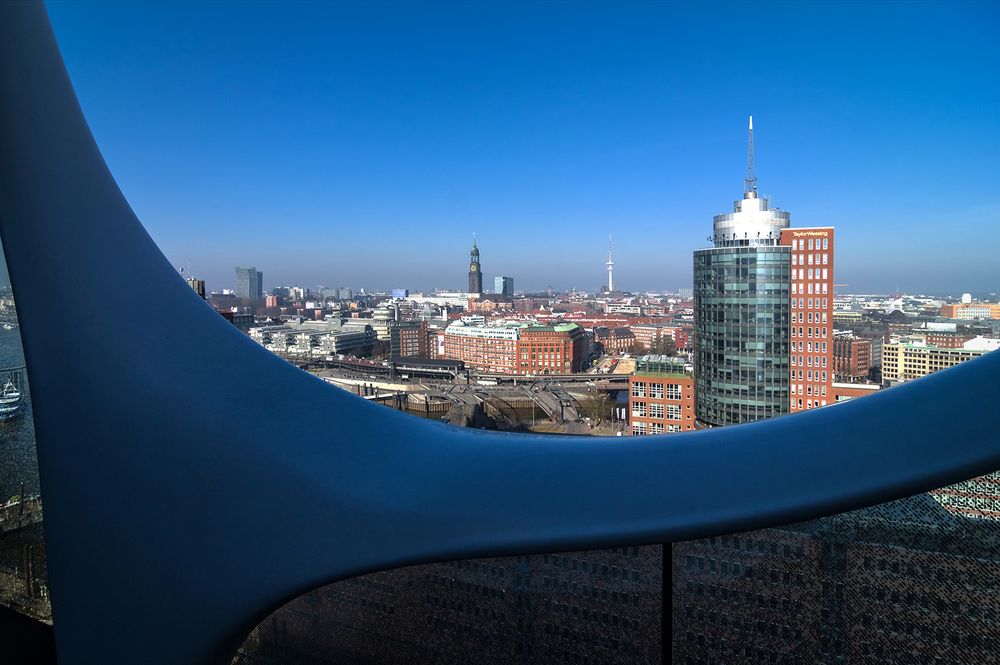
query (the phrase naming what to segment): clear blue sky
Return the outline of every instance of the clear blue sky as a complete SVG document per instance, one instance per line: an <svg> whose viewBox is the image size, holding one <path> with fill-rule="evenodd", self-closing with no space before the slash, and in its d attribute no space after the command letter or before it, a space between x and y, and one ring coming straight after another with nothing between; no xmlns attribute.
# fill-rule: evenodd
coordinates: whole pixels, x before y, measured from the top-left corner
<svg viewBox="0 0 1000 665"><path fill-rule="evenodd" d="M847 292L1000 290L1000 4L679 4L442 4L90 3L73 1L47 4L67 65L94 134L129 201L170 260L207 279L210 290L234 286L233 266L254 264L265 273L265 285L464 288L472 231L478 235L487 285L497 273L514 276L516 288L598 288L604 281L607 233L615 234L616 283L627 289L671 289L691 285L691 251L705 245L713 214L728 211L743 189L746 115L754 114L760 188L800 226L836 225L838 234L837 279Z"/></svg>

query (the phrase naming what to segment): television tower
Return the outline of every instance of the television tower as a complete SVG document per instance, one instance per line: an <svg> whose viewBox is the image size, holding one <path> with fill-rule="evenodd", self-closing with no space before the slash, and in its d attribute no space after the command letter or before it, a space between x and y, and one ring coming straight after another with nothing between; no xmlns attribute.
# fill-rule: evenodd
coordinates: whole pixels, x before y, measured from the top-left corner
<svg viewBox="0 0 1000 665"><path fill-rule="evenodd" d="M608 259L606 263L608 274L608 291L613 292L613 273L614 263L612 257L612 247L611 234L609 234L608 251Z"/></svg>

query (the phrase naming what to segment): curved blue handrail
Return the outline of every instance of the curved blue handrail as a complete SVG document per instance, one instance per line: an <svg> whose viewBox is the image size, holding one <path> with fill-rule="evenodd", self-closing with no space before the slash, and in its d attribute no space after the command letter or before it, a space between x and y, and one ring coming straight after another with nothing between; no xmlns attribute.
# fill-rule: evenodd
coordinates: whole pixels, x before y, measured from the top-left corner
<svg viewBox="0 0 1000 665"><path fill-rule="evenodd" d="M975 414L991 413L1000 399L1000 352L863 400L773 421L677 436L630 439L572 439L461 430L399 414L338 391L266 352L224 321L180 280L129 208L101 157L79 107L41 3L1 3L0 19L0 227L19 310L33 396L57 649L62 663L205 663L226 661L258 620L290 598L327 582L379 569L438 560L670 541L752 529L828 515L929 490L1000 468L1000 440ZM340 424L335 432L307 424L316 413Z"/></svg>

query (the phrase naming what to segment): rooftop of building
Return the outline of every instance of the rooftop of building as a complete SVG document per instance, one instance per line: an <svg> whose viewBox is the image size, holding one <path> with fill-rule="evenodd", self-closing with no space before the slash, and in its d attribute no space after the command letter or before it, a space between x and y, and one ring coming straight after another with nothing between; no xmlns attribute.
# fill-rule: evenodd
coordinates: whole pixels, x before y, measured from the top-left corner
<svg viewBox="0 0 1000 665"><path fill-rule="evenodd" d="M644 355L636 357L635 376L682 377L686 378L692 376L694 370L683 358L664 355Z"/></svg>
<svg viewBox="0 0 1000 665"><path fill-rule="evenodd" d="M477 317L466 316L453 322L448 326L463 327L502 328L509 328L528 329L542 331L566 332L578 328L578 324L569 322L553 323L543 323L533 320L515 320L507 319L486 321L484 317L479 317L482 321L476 320Z"/></svg>
<svg viewBox="0 0 1000 665"><path fill-rule="evenodd" d="M986 352L994 350L1000 347L1000 340L979 336L967 341L966 341L962 347L942 347L926 343L922 340L905 337L897 340L892 340L886 344L909 349L915 349L946 352L952 353L965 352Z"/></svg>
<svg viewBox="0 0 1000 665"><path fill-rule="evenodd" d="M839 382L835 382L831 385L835 388L846 389L853 389L877 391L881 388L881 385L876 383L859 383Z"/></svg>
<svg viewBox="0 0 1000 665"><path fill-rule="evenodd" d="M529 329L535 332L569 332L580 327L575 323L542 324L535 322L522 322L519 326L523 329Z"/></svg>

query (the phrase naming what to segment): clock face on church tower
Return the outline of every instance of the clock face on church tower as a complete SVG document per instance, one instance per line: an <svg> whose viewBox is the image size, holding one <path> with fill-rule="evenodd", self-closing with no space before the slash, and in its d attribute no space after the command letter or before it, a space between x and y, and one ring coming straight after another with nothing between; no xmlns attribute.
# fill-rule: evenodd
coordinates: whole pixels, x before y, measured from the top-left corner
<svg viewBox="0 0 1000 665"><path fill-rule="evenodd" d="M470 272L477 272L478 268L478 266L474 264L473 263L470 267Z"/></svg>

